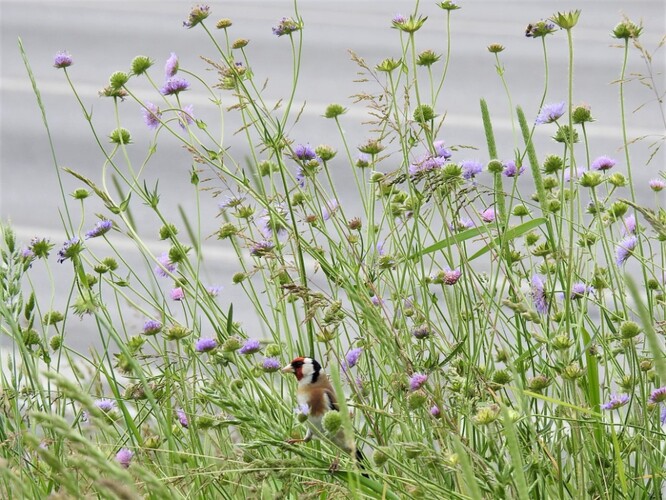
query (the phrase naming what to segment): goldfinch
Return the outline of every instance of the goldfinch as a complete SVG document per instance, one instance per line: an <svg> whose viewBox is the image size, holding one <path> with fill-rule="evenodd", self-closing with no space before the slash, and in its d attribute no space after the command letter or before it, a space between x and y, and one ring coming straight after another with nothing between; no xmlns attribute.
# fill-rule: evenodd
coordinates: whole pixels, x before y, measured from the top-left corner
<svg viewBox="0 0 666 500"><path fill-rule="evenodd" d="M312 427L320 434L325 432L322 426L322 420L327 411L339 411L336 394L326 374L323 373L320 363L310 357L297 357L289 364L282 368L282 373L293 373L298 381L297 396L297 402L301 408L307 407L308 420L311 426L302 440L289 440L291 444L302 441L308 442L315 436ZM330 436L331 441L348 453L352 453L353 449L346 440L343 429L340 429L334 436ZM361 466L364 457L361 451L356 447L355 454L357 460Z"/></svg>

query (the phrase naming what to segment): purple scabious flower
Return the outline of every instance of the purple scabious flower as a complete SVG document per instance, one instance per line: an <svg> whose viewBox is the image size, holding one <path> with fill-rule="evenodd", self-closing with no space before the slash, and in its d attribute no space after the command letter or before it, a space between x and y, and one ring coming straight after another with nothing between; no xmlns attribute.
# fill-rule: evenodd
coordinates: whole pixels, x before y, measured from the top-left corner
<svg viewBox="0 0 666 500"><path fill-rule="evenodd" d="M54 67L60 69L69 67L73 64L73 60L70 54L65 51L60 51L55 55L54 60Z"/></svg>
<svg viewBox="0 0 666 500"><path fill-rule="evenodd" d="M57 262L62 263L69 259L70 259L77 255L82 249L82 245L78 237L74 237L64 243L62 248L59 250Z"/></svg>
<svg viewBox="0 0 666 500"><path fill-rule="evenodd" d="M32 249L28 247L23 247L21 250L20 254L23 259L31 261L35 259L37 257L36 256Z"/></svg>
<svg viewBox="0 0 666 500"><path fill-rule="evenodd" d="M666 188L666 183L664 180L660 179L651 179L648 183L649 187L655 192L659 192Z"/></svg>
<svg viewBox="0 0 666 500"><path fill-rule="evenodd" d="M295 178L299 187L304 188L305 186L305 182L306 176L304 171L302 167L299 166L296 171Z"/></svg>
<svg viewBox="0 0 666 500"><path fill-rule="evenodd" d="M462 171L462 177L467 180L472 179L483 171L483 166L480 162L473 160L463 160L460 164Z"/></svg>
<svg viewBox="0 0 666 500"><path fill-rule="evenodd" d="M185 79L177 77L173 77L168 79L160 90L160 93L165 96L178 94L179 92L188 90L190 85Z"/></svg>
<svg viewBox="0 0 666 500"><path fill-rule="evenodd" d="M437 140L439 141L434 141L433 145L435 151L435 155L444 159L449 159L452 155L452 151L444 146L444 140Z"/></svg>
<svg viewBox="0 0 666 500"><path fill-rule="evenodd" d="M541 276L536 274L532 277L531 284L531 294L534 305L538 313L543 314L547 314L548 310L548 305L546 297L545 288L545 284Z"/></svg>
<svg viewBox="0 0 666 500"><path fill-rule="evenodd" d="M611 395L610 400L602 404L601 405L601 409L606 410L614 410L619 408L625 405L629 402L630 398L629 394L621 394L619 395Z"/></svg>
<svg viewBox="0 0 666 500"><path fill-rule="evenodd" d="M435 418L440 418L441 414L441 412L438 406L437 405L433 405L430 410L430 414Z"/></svg>
<svg viewBox="0 0 666 500"><path fill-rule="evenodd" d="M407 18L401 14L400 13L396 13L392 19L392 24L396 25L400 25L404 24L407 20Z"/></svg>
<svg viewBox="0 0 666 500"><path fill-rule="evenodd" d="M266 372L274 372L278 371L281 367L281 365L278 359L274 357L268 357L270 358L265 358L262 362L262 369Z"/></svg>
<svg viewBox="0 0 666 500"><path fill-rule="evenodd" d="M172 274L176 272L177 268L177 264L170 261L168 253L164 253L157 259L158 263L154 269L155 274L161 277L168 277L170 272Z"/></svg>
<svg viewBox="0 0 666 500"><path fill-rule="evenodd" d="M266 240L272 239L274 235L277 231L277 237L280 242L287 237L288 233L287 229L278 218L271 217L271 216L268 210L264 210L261 215L257 220L257 226L259 231ZM287 213L282 205L278 204L275 208L279 215L286 218Z"/></svg>
<svg viewBox="0 0 666 500"><path fill-rule="evenodd" d="M409 172L410 176L414 176L428 172L440 169L446 162L445 158L437 156L426 155L420 158L414 163L409 165Z"/></svg>
<svg viewBox="0 0 666 500"><path fill-rule="evenodd" d="M223 286L218 286L212 285L214 286L208 286L206 289L207 293L212 297L217 297L222 290L223 290Z"/></svg>
<svg viewBox="0 0 666 500"><path fill-rule="evenodd" d="M346 355L345 359L347 368L353 368L358 362L363 351L363 348L352 348Z"/></svg>
<svg viewBox="0 0 666 500"><path fill-rule="evenodd" d="M249 355L258 352L261 348L261 344L259 340L255 339L248 339L240 349L238 353L245 355Z"/></svg>
<svg viewBox="0 0 666 500"><path fill-rule="evenodd" d="M185 412L182 408L178 408L177 410L176 408L176 416L178 420L182 427L187 428L189 427L189 421L187 416Z"/></svg>
<svg viewBox="0 0 666 500"><path fill-rule="evenodd" d="M304 403L298 405L295 410L295 413L307 416L310 412L310 408L308 404Z"/></svg>
<svg viewBox="0 0 666 500"><path fill-rule="evenodd" d="M419 340L421 340L425 339L429 337L431 333L429 326L427 324L423 324L413 329L411 333L413 337Z"/></svg>
<svg viewBox="0 0 666 500"><path fill-rule="evenodd" d="M580 167L576 167L574 173L574 179L577 179L583 175L586 171L584 168ZM566 168L565 167L563 176L565 182L569 182L571 179L571 170L570 168Z"/></svg>
<svg viewBox="0 0 666 500"><path fill-rule="evenodd" d="M480 214L482 221L486 223L489 223L494 221L496 217L496 215L494 207L490 207L481 212Z"/></svg>
<svg viewBox="0 0 666 500"><path fill-rule="evenodd" d="M456 284L461 277L462 273L460 269L455 269L453 270L447 267L442 272L443 280L444 284L448 285L452 285Z"/></svg>
<svg viewBox="0 0 666 500"><path fill-rule="evenodd" d="M339 207L339 203L336 199L332 199L327 202L325 206L321 207L323 220L326 221L330 219L331 217Z"/></svg>
<svg viewBox="0 0 666 500"><path fill-rule="evenodd" d="M162 324L158 321L150 319L145 321L143 328L143 335L155 335L160 332L162 328Z"/></svg>
<svg viewBox="0 0 666 500"><path fill-rule="evenodd" d="M355 164L357 168L366 168L370 165L371 157L366 153L359 153Z"/></svg>
<svg viewBox="0 0 666 500"><path fill-rule="evenodd" d="M409 386L411 391L415 391L421 388L426 382L428 378L428 375L416 372L412 375L409 380Z"/></svg>
<svg viewBox="0 0 666 500"><path fill-rule="evenodd" d="M216 340L211 338L200 338L195 345L195 350L200 353L205 352L209 352L217 348L218 344Z"/></svg>
<svg viewBox="0 0 666 500"><path fill-rule="evenodd" d="M378 307L382 305L383 304L383 300L379 297L377 295L373 295L371 298L371 301L373 305Z"/></svg>
<svg viewBox="0 0 666 500"><path fill-rule="evenodd" d="M571 290L571 296L570 294L571 299L577 299L581 298L586 295L590 294L594 292L594 288L591 286L589 286L582 282L578 282L573 284Z"/></svg>
<svg viewBox="0 0 666 500"><path fill-rule="evenodd" d="M182 301L185 297L184 290L180 287L175 287L177 288L173 288L170 292L170 298L175 301Z"/></svg>
<svg viewBox="0 0 666 500"><path fill-rule="evenodd" d="M159 126L161 122L161 118L162 114L158 106L150 102L146 102L145 106L142 110L143 115L145 124L151 129L155 129Z"/></svg>
<svg viewBox="0 0 666 500"><path fill-rule="evenodd" d="M271 241L266 240L262 240L253 244L250 249L250 255L257 257L261 257L271 253L275 246L275 244Z"/></svg>
<svg viewBox="0 0 666 500"><path fill-rule="evenodd" d="M606 156L600 156L593 161L591 165L591 170L604 171L611 169L616 164L616 160L610 158Z"/></svg>
<svg viewBox="0 0 666 500"><path fill-rule="evenodd" d="M471 219L461 218L456 221L449 223L449 229L454 232L472 228L475 224Z"/></svg>
<svg viewBox="0 0 666 500"><path fill-rule="evenodd" d="M652 391L650 396L649 399L650 402L655 404L660 403L666 401L666 386L662 386Z"/></svg>
<svg viewBox="0 0 666 500"><path fill-rule="evenodd" d="M168 79L176 75L178 71L179 67L179 63L177 55L175 53L171 52L170 56L167 60L165 66L165 78Z"/></svg>
<svg viewBox="0 0 666 500"><path fill-rule="evenodd" d="M507 177L516 177L520 175L525 171L525 167L523 165L518 169L514 161L510 160L503 163L504 168L502 173Z"/></svg>
<svg viewBox="0 0 666 500"><path fill-rule="evenodd" d="M285 35L290 34L301 29L300 24L296 22L296 21L289 17L283 17L279 22L277 26L272 28L273 34L279 37Z"/></svg>
<svg viewBox="0 0 666 500"><path fill-rule="evenodd" d="M179 119L179 123L180 127L184 130L186 129L187 125L192 125L194 122L194 112L193 105L188 105L183 107L181 111L178 112Z"/></svg>
<svg viewBox="0 0 666 500"><path fill-rule="evenodd" d="M128 468L132 459L135 453L127 448L122 448L117 452L116 456L116 460L123 468Z"/></svg>
<svg viewBox="0 0 666 500"><path fill-rule="evenodd" d="M112 221L105 219L103 219L98 222L94 228L85 233L85 238L88 239L98 237L103 235L107 233L111 229L113 225Z"/></svg>
<svg viewBox="0 0 666 500"><path fill-rule="evenodd" d="M195 26L200 23L209 16L210 12L210 6L201 4L203 5L198 5L192 8L186 21L183 21L183 26L189 29Z"/></svg>
<svg viewBox="0 0 666 500"><path fill-rule="evenodd" d="M632 253L638 243L638 239L635 235L631 235L619 242L616 248L616 262L619 267L624 264Z"/></svg>
<svg viewBox="0 0 666 500"><path fill-rule="evenodd" d="M634 215L633 214L628 216L623 220L623 231L624 235L628 235L635 234L637 226L636 225L636 220Z"/></svg>
<svg viewBox="0 0 666 500"><path fill-rule="evenodd" d="M105 413L109 413L114 410L115 410L116 406L116 402L113 400L105 398L95 400L94 405L100 410Z"/></svg>
<svg viewBox="0 0 666 500"><path fill-rule="evenodd" d="M553 103L544 105L537 116L535 123L538 124L544 124L551 123L555 121L561 117L565 112L565 102L564 101L557 103Z"/></svg>
<svg viewBox="0 0 666 500"><path fill-rule="evenodd" d="M312 160L317 158L315 151L309 145L305 145L299 144L294 149L294 156L301 161L305 161Z"/></svg>

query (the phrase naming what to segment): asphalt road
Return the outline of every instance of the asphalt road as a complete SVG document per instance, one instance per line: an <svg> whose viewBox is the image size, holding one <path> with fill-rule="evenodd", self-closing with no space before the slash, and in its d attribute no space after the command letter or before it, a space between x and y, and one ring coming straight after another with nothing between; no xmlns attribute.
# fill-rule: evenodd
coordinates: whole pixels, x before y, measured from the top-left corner
<svg viewBox="0 0 666 500"><path fill-rule="evenodd" d="M52 68L54 53L66 48L76 61L69 71L102 137L115 128L111 102L96 96L114 70L126 70L135 55L147 55L157 61L156 78L171 51L178 54L181 66L203 75L206 68L199 55L214 57L215 52L201 29L187 30L180 25L188 14L189 2L159 1L112 2L4 1L0 3L2 55L0 85L0 219L11 222L22 241L27 242L34 236L47 236L59 245L65 239L62 227L62 200L41 116L17 46L18 36L22 39L43 98L56 149L58 163L99 181L103 159L61 71ZM646 1L542 2L526 1L470 1L452 15L453 46L451 64L437 113L448 113L441 136L448 144L474 145L481 149L465 156L486 160L478 100L485 97L492 113L501 157L512 158L514 147L508 102L487 46L497 42L507 47L501 56L514 105L521 104L528 117L535 117L543 86L544 71L541 42L523 37L527 24L571 8L582 8L581 20L575 30L575 101L589 104L597 121L589 129L593 157L606 154L623 160L617 80L622 62L622 50L614 47L610 32L625 14L644 25L643 45L652 51L666 32L666 9L663 0ZM337 102L352 108L342 119L351 145L362 144L371 135L361 123L368 117L363 109L353 105L350 95L374 89L355 81L358 68L347 55L350 48L372 65L401 51L398 33L389 26L395 13L409 14L415 3L408 1L335 1L307 0L299 2L300 14L305 20L303 63L296 101L307 103L301 119L288 133L298 143L328 143L339 149L341 143L331 121L320 117L327 104ZM281 17L294 14L292 1L242 1L212 2L212 19L227 17L233 19L232 36L251 39L247 51L257 82L269 78L264 97L270 102L286 96L291 84L290 43L270 33ZM189 180L189 155L173 142L161 144L147 178L160 181L161 205L168 219L180 223L179 204L191 217L197 210ZM230 276L237 271L226 246L214 239L206 241L207 271L211 283L226 286L218 300L237 304L237 316L250 330L259 324L230 284ZM627 86L629 137L664 136L664 120L650 90L635 81ZM563 32L548 39L550 70L548 102L566 100L567 48ZM417 47L441 53L445 48L444 13L431 2L422 2L420 11L430 17L417 36ZM635 180L647 196L647 181L664 169L665 158L663 151L647 166L649 140L631 146ZM141 161L152 134L144 126L138 106L129 101L121 105L123 125L133 132L134 161ZM217 134L220 124L201 86L184 94L184 104L192 103L196 112ZM204 193L201 198L202 233L211 235L218 226L217 201ZM231 135L238 128L237 115L229 113L225 125L227 145L238 160L248 155L243 137ZM167 248L155 238L159 225L152 217L139 215L138 225L156 254ZM62 309L68 289L59 285L52 291L47 281L35 276L40 295ZM87 332L92 326L85 319L71 327L70 341L81 348L98 341ZM536 138L538 156L561 151L549 138L552 129L538 128ZM664 49L653 58L655 78L662 92L666 91ZM646 73L646 67L636 51L631 51L628 73ZM341 169L333 173L339 187L350 181L349 172ZM70 270L51 262L57 282L68 276ZM66 175L63 181L67 194L81 185ZM354 207L353 190L342 190L345 206ZM130 255L131 243L115 240L137 266L142 264ZM150 88L141 82L136 90L142 98L150 97ZM93 221L94 204L88 211L88 221ZM75 219L79 209L70 201Z"/></svg>

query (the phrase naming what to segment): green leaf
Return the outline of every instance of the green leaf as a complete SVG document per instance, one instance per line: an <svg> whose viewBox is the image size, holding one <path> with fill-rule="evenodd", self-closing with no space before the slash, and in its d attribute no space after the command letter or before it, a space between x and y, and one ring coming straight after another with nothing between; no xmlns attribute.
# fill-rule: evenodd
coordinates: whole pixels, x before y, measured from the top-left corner
<svg viewBox="0 0 666 500"><path fill-rule="evenodd" d="M504 239L505 242L512 240L530 231L536 227L547 222L546 218L537 218L526 222L507 231L501 236L494 239L493 242L485 246L469 258L468 261L471 261L487 253L491 248L499 246L500 242Z"/></svg>
<svg viewBox="0 0 666 500"><path fill-rule="evenodd" d="M430 246L423 249L418 253L414 254L409 258L415 259L419 257L448 247L459 243L487 232L487 228L471 228L455 234Z"/></svg>

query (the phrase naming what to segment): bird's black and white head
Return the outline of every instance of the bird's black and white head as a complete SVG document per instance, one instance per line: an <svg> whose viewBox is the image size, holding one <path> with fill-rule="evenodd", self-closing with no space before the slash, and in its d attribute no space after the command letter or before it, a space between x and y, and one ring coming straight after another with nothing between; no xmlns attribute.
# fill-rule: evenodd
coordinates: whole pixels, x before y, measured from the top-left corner
<svg viewBox="0 0 666 500"><path fill-rule="evenodd" d="M289 364L282 368L282 373L293 373L296 377L300 385L303 384L315 383L319 377L321 369L321 365L314 359L307 357L297 357Z"/></svg>

